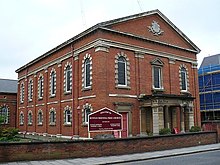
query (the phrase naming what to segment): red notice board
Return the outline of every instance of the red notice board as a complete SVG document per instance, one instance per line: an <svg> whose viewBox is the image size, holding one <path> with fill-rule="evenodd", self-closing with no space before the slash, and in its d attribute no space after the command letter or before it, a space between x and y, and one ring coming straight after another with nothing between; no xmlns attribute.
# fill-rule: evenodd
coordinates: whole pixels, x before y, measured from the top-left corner
<svg viewBox="0 0 220 165"><path fill-rule="evenodd" d="M121 131L122 129L122 115L110 109L105 107L93 113L89 114L88 121L88 126L89 124L88 131L90 132L113 131Z"/></svg>

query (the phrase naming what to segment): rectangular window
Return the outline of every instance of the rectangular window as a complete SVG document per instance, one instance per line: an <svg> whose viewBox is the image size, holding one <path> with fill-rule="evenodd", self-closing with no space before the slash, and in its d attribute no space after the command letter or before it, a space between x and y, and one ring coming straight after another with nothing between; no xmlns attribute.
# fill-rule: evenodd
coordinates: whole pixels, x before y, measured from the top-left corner
<svg viewBox="0 0 220 165"><path fill-rule="evenodd" d="M161 71L161 67L155 66L153 68L153 80L154 88L159 89L163 88L162 87Z"/></svg>

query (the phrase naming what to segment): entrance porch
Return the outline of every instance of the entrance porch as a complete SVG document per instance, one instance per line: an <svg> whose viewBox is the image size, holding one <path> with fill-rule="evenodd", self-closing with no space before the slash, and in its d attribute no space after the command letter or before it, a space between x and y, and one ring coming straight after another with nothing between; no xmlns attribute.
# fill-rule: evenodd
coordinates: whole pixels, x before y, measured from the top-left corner
<svg viewBox="0 0 220 165"><path fill-rule="evenodd" d="M193 105L193 98L189 96L185 96L163 95L154 95L148 96L144 95L140 100L140 117L141 134L152 133L154 134L152 135L158 135L160 130L164 128L170 128L172 131L174 128L179 132L187 132L193 125L194 127Z"/></svg>

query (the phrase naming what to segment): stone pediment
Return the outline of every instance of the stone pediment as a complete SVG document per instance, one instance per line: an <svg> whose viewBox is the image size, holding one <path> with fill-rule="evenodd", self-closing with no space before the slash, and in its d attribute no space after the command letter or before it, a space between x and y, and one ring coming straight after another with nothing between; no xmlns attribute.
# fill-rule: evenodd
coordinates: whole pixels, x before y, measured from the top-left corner
<svg viewBox="0 0 220 165"><path fill-rule="evenodd" d="M156 65L163 66L164 64L162 60L159 59L161 58L156 58L150 62L152 65Z"/></svg>

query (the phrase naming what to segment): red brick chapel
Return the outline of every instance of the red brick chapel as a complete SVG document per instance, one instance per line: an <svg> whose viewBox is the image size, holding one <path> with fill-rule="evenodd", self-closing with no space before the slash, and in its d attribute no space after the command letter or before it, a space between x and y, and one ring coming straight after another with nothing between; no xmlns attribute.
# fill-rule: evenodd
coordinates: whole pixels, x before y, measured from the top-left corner
<svg viewBox="0 0 220 165"><path fill-rule="evenodd" d="M196 56L201 50L179 29L164 15L158 10L151 11L142 13L100 23L88 29L63 43L16 70L18 74L17 115L17 127L22 131L54 135L72 136L77 135L81 137L88 137L88 114L96 111L104 107L111 109L119 113L123 116L123 124L122 137L126 137L135 136L148 133L159 134L159 130L165 128L177 128L178 131L187 132L193 125L200 125L200 117L197 68L197 60Z"/></svg>

